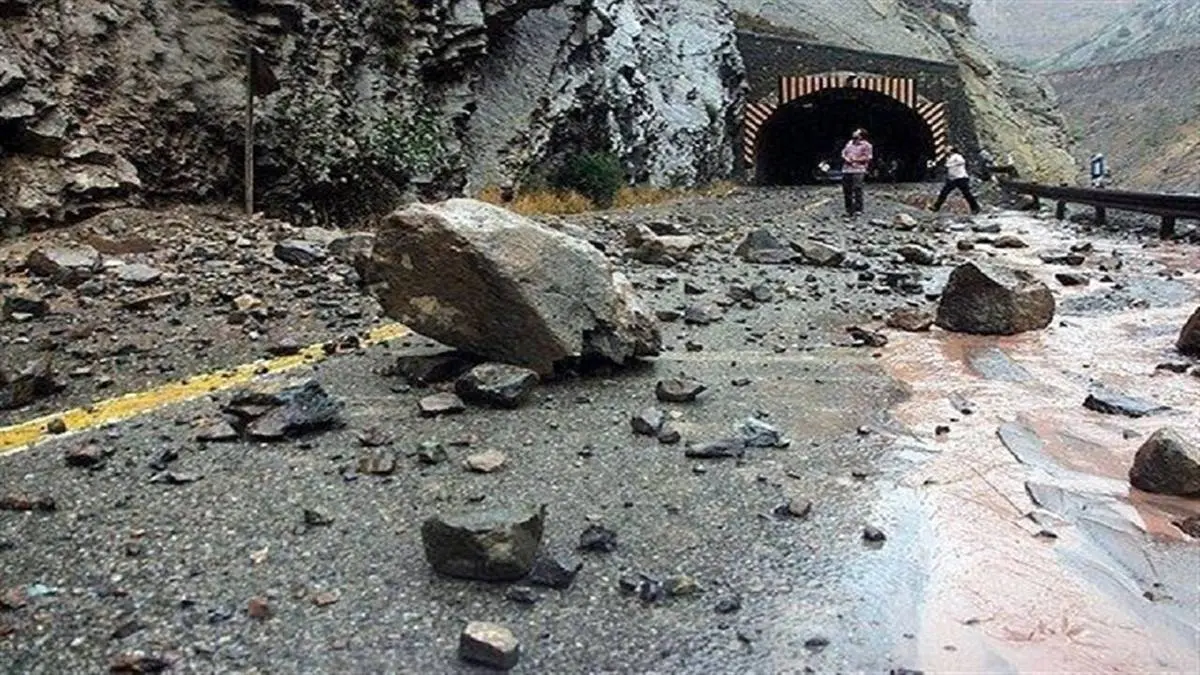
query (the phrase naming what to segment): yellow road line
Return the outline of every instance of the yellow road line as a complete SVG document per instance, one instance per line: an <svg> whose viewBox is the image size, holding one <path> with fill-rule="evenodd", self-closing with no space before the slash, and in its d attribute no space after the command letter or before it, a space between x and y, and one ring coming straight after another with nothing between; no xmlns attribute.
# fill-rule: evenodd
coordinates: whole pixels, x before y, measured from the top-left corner
<svg viewBox="0 0 1200 675"><path fill-rule="evenodd" d="M190 400L220 390L243 384L259 376L283 372L300 366L321 361L328 357L320 343L303 349L298 354L259 361L164 384L146 391L132 393L103 401L85 407L45 416L0 429L0 457L19 452L46 436L48 422L61 418L69 431L77 431L129 418L174 403ZM388 324L371 330L363 341L364 346L381 343L407 335L412 331L401 324Z"/></svg>

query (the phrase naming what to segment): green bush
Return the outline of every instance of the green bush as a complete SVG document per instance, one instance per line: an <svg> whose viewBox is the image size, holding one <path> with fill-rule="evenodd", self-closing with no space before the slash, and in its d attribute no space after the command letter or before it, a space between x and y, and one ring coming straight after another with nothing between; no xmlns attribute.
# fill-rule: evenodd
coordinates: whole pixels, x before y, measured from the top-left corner
<svg viewBox="0 0 1200 675"><path fill-rule="evenodd" d="M614 154L606 152L594 152L572 157L566 161L559 171L553 182L555 187L566 190L573 190L587 197L598 207L607 208L612 206L618 192L626 183L626 176L618 158Z"/></svg>

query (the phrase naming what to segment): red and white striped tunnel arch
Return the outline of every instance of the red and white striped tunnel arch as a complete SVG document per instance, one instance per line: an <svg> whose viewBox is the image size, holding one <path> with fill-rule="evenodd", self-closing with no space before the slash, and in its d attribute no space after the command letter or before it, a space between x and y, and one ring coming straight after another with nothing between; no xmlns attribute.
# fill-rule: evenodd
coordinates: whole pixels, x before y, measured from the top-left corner
<svg viewBox="0 0 1200 675"><path fill-rule="evenodd" d="M948 154L948 123L945 103L929 101L916 93L915 82L910 78L902 78L844 73L829 73L814 75L781 77L777 93L758 102L748 104L745 109L743 131L743 158L747 167L752 167L755 162L758 135L761 128L778 108L794 100L825 89L838 88L853 88L870 90L893 98L916 111L929 128L933 138L936 159L940 161Z"/></svg>

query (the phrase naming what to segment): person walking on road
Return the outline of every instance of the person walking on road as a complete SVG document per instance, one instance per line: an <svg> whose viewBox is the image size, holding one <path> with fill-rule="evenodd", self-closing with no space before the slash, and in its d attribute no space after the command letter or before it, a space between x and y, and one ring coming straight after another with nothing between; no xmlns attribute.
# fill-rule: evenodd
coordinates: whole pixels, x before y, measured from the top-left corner
<svg viewBox="0 0 1200 675"><path fill-rule="evenodd" d="M842 151L843 166L842 171L842 180L846 217L851 218L863 212L863 187L867 171L873 156L873 147L867 139L867 131L861 128L854 131L851 138Z"/></svg>
<svg viewBox="0 0 1200 675"><path fill-rule="evenodd" d="M966 166L966 160L956 147L950 146L948 155L945 161L947 172L947 177L939 195L931 210L938 213L952 191L958 189L962 194L969 206L972 214L978 214L981 210L977 201L971 191L970 180Z"/></svg>

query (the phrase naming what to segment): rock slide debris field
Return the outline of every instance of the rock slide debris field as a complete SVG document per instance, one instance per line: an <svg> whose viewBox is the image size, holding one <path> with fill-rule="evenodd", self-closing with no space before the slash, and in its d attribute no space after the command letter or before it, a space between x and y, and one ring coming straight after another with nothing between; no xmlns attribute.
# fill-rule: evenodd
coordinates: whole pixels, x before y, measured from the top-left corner
<svg viewBox="0 0 1200 675"><path fill-rule="evenodd" d="M487 208L460 203L482 229L460 237L425 230L426 257L408 260L371 234L317 230L194 210L111 212L75 226L3 243L2 424L49 419L38 443L0 455L0 665L17 672L261 670L454 672L479 666L533 672L678 672L1092 670L1195 672L1198 627L1197 361L1200 250L1007 210L972 218L921 213L928 196L904 189L871 193L865 219L843 223L834 190L739 190L729 197L554 219L513 239L489 238ZM207 392L125 420L74 429L55 412L301 350L318 344L306 366ZM481 349L498 307L510 306L541 360ZM404 275L432 264L447 240L478 251L488 263L447 270L446 284L397 284ZM399 318L418 331L375 343L366 332ZM594 299L571 304L554 295L584 275ZM491 273L495 295L466 306L481 273ZM469 355L430 340L439 338L475 346Z"/></svg>

